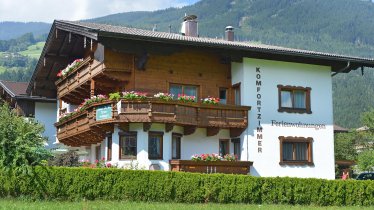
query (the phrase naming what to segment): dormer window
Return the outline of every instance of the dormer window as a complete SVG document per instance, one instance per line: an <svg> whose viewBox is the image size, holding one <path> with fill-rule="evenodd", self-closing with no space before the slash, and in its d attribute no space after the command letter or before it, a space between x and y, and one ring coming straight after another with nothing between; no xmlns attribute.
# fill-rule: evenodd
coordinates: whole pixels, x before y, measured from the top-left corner
<svg viewBox="0 0 374 210"><path fill-rule="evenodd" d="M296 113L304 113L311 114L310 96L311 88L309 87L304 87L288 86L278 85L279 108L278 110L279 112Z"/></svg>

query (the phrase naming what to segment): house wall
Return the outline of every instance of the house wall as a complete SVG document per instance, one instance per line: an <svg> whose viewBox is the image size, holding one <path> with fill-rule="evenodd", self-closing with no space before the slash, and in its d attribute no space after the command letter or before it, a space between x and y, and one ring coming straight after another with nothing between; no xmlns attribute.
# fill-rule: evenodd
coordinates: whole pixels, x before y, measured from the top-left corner
<svg viewBox="0 0 374 210"><path fill-rule="evenodd" d="M150 131L157 131L164 132L163 139L163 160L148 160L148 132L143 131L143 125L140 123L130 123L130 131L137 131L137 156L136 160L119 160L119 137L117 133L121 131L116 125L112 137L112 158L111 163L116 164L121 168L130 168L131 164L134 168L136 164L138 169L144 169L148 170L151 164L159 164L162 170L170 170L169 162L172 158L172 133L183 134L183 128L179 126L175 126L173 130L166 133L165 130L164 124L152 124ZM219 153L219 139L229 139L229 131L226 129L221 130L216 136L208 137L206 135L206 129L202 128L198 128L194 134L186 136L183 135L181 141L181 159L190 160L192 155L196 154L211 153ZM102 157L107 157L107 144L106 139L100 144L106 149L101 151ZM91 156L94 156L91 149ZM233 148L231 144L229 148Z"/></svg>
<svg viewBox="0 0 374 210"><path fill-rule="evenodd" d="M47 137L48 139L46 147L48 148L52 148L55 146L52 144L56 142L56 129L54 125L56 121L57 104L55 103L51 103L35 102L35 118L39 123L43 124L45 129L44 134L43 132L44 137Z"/></svg>
<svg viewBox="0 0 374 210"><path fill-rule="evenodd" d="M331 72L329 67L322 66L292 63L257 59L245 58L242 63L232 63L232 84L241 82L241 101L243 105L253 106L249 114L249 125L246 131L244 131L241 137L242 148L243 150L241 160L248 160L254 162L250 173L255 176L267 176L314 177L319 178L334 179L334 159L333 126L332 93ZM313 137L313 158L314 166L300 166L280 165L280 147L279 136L308 137ZM278 111L278 84L296 86L311 87L311 106L312 114L282 113ZM326 128L320 129L308 128L283 127L272 125L272 119L280 122L324 124ZM259 125L263 128L263 132L256 132ZM256 81L261 81L260 89L257 89ZM261 140L257 134L263 135ZM259 68L260 72L256 72L256 68Z"/></svg>

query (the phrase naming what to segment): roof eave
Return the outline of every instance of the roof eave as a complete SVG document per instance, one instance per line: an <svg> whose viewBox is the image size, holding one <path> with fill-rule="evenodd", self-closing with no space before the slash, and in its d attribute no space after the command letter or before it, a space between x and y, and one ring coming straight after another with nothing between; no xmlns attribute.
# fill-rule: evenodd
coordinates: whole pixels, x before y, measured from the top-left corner
<svg viewBox="0 0 374 210"><path fill-rule="evenodd" d="M67 31L85 36L89 38L97 40L98 35L97 30L82 26L79 26L61 21L57 20L55 20L52 25L45 44L34 71L32 76L30 79L29 84L27 88L26 93L30 96L31 92L35 78L39 70L41 69L44 62L43 60L46 54L50 44L53 40L55 33L54 33L56 29L59 29Z"/></svg>

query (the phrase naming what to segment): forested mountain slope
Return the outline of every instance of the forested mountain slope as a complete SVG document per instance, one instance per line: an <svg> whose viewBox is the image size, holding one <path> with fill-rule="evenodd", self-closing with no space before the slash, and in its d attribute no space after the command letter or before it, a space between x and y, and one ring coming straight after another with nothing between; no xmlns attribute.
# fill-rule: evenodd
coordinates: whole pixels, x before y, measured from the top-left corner
<svg viewBox="0 0 374 210"><path fill-rule="evenodd" d="M0 40L5 40L14 39L19 37L26 33L32 33L36 36L38 36L47 33L49 31L51 24L39 22L29 22L25 23L21 22L15 22L8 21L4 22L0 22Z"/></svg>

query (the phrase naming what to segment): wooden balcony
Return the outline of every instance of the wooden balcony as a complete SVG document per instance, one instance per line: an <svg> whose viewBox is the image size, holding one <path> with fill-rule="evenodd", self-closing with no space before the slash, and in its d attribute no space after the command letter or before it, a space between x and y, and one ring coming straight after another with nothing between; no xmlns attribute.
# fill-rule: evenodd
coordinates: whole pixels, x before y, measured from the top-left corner
<svg viewBox="0 0 374 210"><path fill-rule="evenodd" d="M184 135L189 135L195 132L196 128L207 128L207 136L212 136L217 135L220 129L229 129L232 137L239 136L247 127L248 123L247 118L250 107L242 106L218 105L210 105L198 103L185 103L177 101L164 101L148 99L148 100L131 101L123 100L116 102L108 101L101 103L93 104L84 111L70 118L65 121L56 123L59 141L68 145L87 145L100 142L105 138L106 132L113 131L113 125L116 124L126 127L129 123L143 123L143 130L148 131L153 123L161 123L165 124L165 131L170 132L175 125L184 127Z"/></svg>
<svg viewBox="0 0 374 210"><path fill-rule="evenodd" d="M129 76L131 73L131 69L127 68L119 69L113 69L111 65L94 59L90 57L86 57L80 65L70 72L65 76L59 79L55 82L57 89L57 97L68 103L75 104L80 104L84 98L90 98L91 92L92 91L103 94L111 93L117 87L123 87L125 83L129 81ZM93 89L92 85L94 85L94 91ZM94 84L91 83L94 81Z"/></svg>
<svg viewBox="0 0 374 210"><path fill-rule="evenodd" d="M247 174L250 172L250 168L253 164L253 162L247 161L203 161L181 160L171 160L170 163L172 172L173 171L193 172L196 173L214 173L237 174Z"/></svg>

